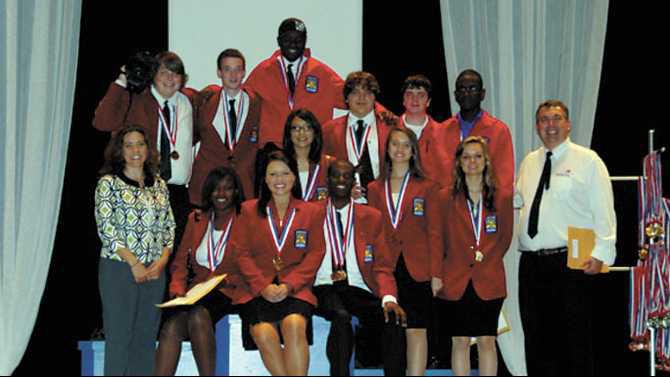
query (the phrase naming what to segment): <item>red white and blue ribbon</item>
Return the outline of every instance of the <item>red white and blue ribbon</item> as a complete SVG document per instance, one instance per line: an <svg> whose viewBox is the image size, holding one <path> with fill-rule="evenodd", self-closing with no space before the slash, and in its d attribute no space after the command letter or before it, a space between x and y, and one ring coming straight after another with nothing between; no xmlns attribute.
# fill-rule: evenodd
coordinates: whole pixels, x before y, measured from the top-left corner
<svg viewBox="0 0 670 377"><path fill-rule="evenodd" d="M289 235L291 227L296 215L296 209L294 208L289 215L288 220L284 225L281 231L280 231L278 226L274 222L270 206L267 206L266 209L269 227L277 250L277 253L280 257L282 252Z"/></svg>
<svg viewBox="0 0 670 377"><path fill-rule="evenodd" d="M397 229L399 224L402 217L402 208L406 192L410 179L411 175L409 171L405 175L399 193L397 201L394 203L391 186L390 179L387 179L385 183L385 193L387 209L390 217L391 223L394 229Z"/></svg>
<svg viewBox="0 0 670 377"><path fill-rule="evenodd" d="M169 140L173 149L177 148L176 147L176 143L178 131L179 124L178 123L178 108L176 105L174 108L174 113L171 117L171 124L168 124L164 116L162 108L158 104L158 113L160 126L164 129L167 135L169 135ZM168 103L168 107L172 113L173 108L171 104ZM163 148L163 146L160 147Z"/></svg>
<svg viewBox="0 0 670 377"><path fill-rule="evenodd" d="M290 110L293 110L294 106L294 100L293 96L290 91L288 83L287 68L281 55L277 58L279 65L279 67L286 92L287 92L288 104ZM307 60L302 55L298 61L296 70L296 74L294 78L296 85L296 89L303 67Z"/></svg>
<svg viewBox="0 0 670 377"><path fill-rule="evenodd" d="M345 263L346 253L353 243L354 235L354 204L353 200L350 200L346 221L342 224L343 226L342 235L339 230L339 226L337 220L337 210L329 198L327 207L326 220L327 237L332 254L333 264L336 269L341 269Z"/></svg>
<svg viewBox="0 0 670 377"><path fill-rule="evenodd" d="M229 110L230 112L229 98L223 87L221 90L222 93L220 103L220 107L223 112L224 129L225 139L230 150L233 151L239 139L242 130L242 126L245 96L243 92L240 92L236 114L237 114L236 135L232 135L232 125L229 124Z"/></svg>
<svg viewBox="0 0 670 377"><path fill-rule="evenodd" d="M356 138L354 130L354 126L348 127L349 133L349 137L354 153L356 160L354 163L355 166L358 166L361 158L364 152L367 147L367 143L371 132L372 126L367 126L364 132L364 134L360 145L356 142Z"/></svg>
<svg viewBox="0 0 670 377"><path fill-rule="evenodd" d="M476 245L479 252L480 241L481 239L481 231L483 227L484 218L483 213L483 200L481 197L477 206L469 200L466 200L467 202L469 212Z"/></svg>
<svg viewBox="0 0 670 377"><path fill-rule="evenodd" d="M312 199L315 193L316 185L319 175L320 169L320 165L316 164L310 171L307 182L306 188L303 194L303 200L308 201Z"/></svg>
<svg viewBox="0 0 670 377"><path fill-rule="evenodd" d="M225 229L215 243L215 232L214 219L213 216L210 220L207 243L208 255L208 263L210 271L214 272L221 262L230 236L230 231L233 223L233 219L232 217Z"/></svg>

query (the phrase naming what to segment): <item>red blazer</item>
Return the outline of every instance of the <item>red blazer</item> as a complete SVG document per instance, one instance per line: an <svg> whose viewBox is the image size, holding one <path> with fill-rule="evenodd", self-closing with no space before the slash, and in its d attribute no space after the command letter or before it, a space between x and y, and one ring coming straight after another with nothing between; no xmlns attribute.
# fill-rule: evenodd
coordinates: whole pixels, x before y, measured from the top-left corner
<svg viewBox="0 0 670 377"><path fill-rule="evenodd" d="M290 112L294 109L304 108L310 110L323 125L332 118L333 107L344 108L343 89L344 83L341 77L331 68L311 55L310 49L305 49L306 61L299 76L296 80L294 102L293 108L289 108L288 91L284 83L281 64L276 59L282 55L279 50L275 51L272 56L258 64L249 75L244 85L248 89L257 93L263 99L262 115L261 146L270 141L281 145L283 137L283 131L286 120Z"/></svg>
<svg viewBox="0 0 670 377"><path fill-rule="evenodd" d="M483 137L488 143L489 153L496 177L498 192L505 196L513 193L515 170L514 150L511 136L508 126L501 121L493 117L485 111L482 111L482 116L475 124L470 135ZM445 172L437 177L441 187L451 189L453 185L453 173L456 149L460 142L461 134L459 120L455 116L445 121L434 134L436 147L431 151L434 156L433 161L437 162L436 167L431 167L432 171Z"/></svg>
<svg viewBox="0 0 670 377"><path fill-rule="evenodd" d="M322 153L321 159L319 165L319 173L317 179L315 189L307 201L314 202L322 201L328 198L328 188L327 184L328 176L328 171L330 164L334 162L336 159L329 155ZM316 164L310 163L310 171L315 168Z"/></svg>
<svg viewBox="0 0 670 377"><path fill-rule="evenodd" d="M442 130L440 129L444 127L441 123L434 120L432 117L428 116L428 121L419 140L419 152L423 169L427 177L439 184L441 179L445 174L445 170L443 170L442 163L444 157L443 154L445 149L443 145L437 142L437 138ZM402 116L401 119L402 126L405 127Z"/></svg>
<svg viewBox="0 0 670 377"><path fill-rule="evenodd" d="M439 297L449 300L459 300L463 295L470 280L472 280L474 288L478 296L484 300L489 300L506 297L506 282L503 258L510 246L513 234L514 220L512 200L512 196L497 195L495 202L496 213L489 212L484 206L483 213L484 217L491 226L488 232L486 223L481 231L479 251L485 256L482 262L476 262L474 256L477 246L466 198L462 194L455 198L451 194L451 190L442 190L440 194L442 205L443 227L446 255L442 261L442 276L444 287L439 293ZM488 219L492 216L496 216L494 222Z"/></svg>
<svg viewBox="0 0 670 377"><path fill-rule="evenodd" d="M377 209L382 213L383 221L386 232L389 236L389 243L394 259L394 266L402 253L410 274L415 281L422 282L428 281L433 277L441 277L441 270L431 262L437 259L441 259L443 254L439 197L439 186L434 182L428 179L419 179L411 177L405 194L400 221L397 229L393 228L387 207L385 195L385 179L381 178L371 183L368 189L368 197L369 205Z"/></svg>
<svg viewBox="0 0 670 377"><path fill-rule="evenodd" d="M196 252L206 234L209 222L209 218L208 214L204 213L198 216L193 211L189 216L183 237L176 254L170 267L171 277L169 288L170 293L184 292L192 286L207 280L216 275L227 274L224 287L220 289L223 293L234 301L238 300L240 296L241 290L246 285L239 271L230 241L226 248L223 260L212 274L209 269L198 264L196 260ZM188 268L188 260L195 275L191 284L187 288ZM236 217L234 223L238 221Z"/></svg>
<svg viewBox="0 0 670 377"><path fill-rule="evenodd" d="M248 92L249 98L249 109L239 141L232 153L227 147L213 124L221 96L220 90L202 105L199 110L194 138L194 142L200 141L200 147L194 162L192 175L189 187L189 195L192 203L200 206L202 187L207 176L212 169L222 166L232 167L239 174L246 198L251 198L254 194L254 177L256 153L259 148L258 138L260 125L261 101L254 93Z"/></svg>
<svg viewBox="0 0 670 377"><path fill-rule="evenodd" d="M330 155L338 159L345 160L349 160L347 146L349 142L348 137L347 127L348 114L332 120L325 124L323 128L323 136L324 144L323 153ZM376 112L376 122L379 150L379 171L383 171L384 160L386 153L386 147L387 139L392 128L390 124Z"/></svg>
<svg viewBox="0 0 670 377"><path fill-rule="evenodd" d="M120 130L124 127L132 124L142 126L147 134L147 140L155 145L158 136L158 114L159 104L152 95L149 87L137 95L133 95L132 104L130 104L130 97L129 93L126 89L115 83L111 83L107 92L96 108L93 121L93 127L101 131L115 132ZM197 107L199 96L197 92L189 88L185 88L180 91L187 96L193 105L193 124L196 124L195 120Z"/></svg>
<svg viewBox="0 0 670 377"><path fill-rule="evenodd" d="M280 283L285 283L291 287L290 296L307 302L316 306L317 301L311 290L317 272L325 253L325 248L323 232L323 210L318 206L292 198L286 216L295 208L297 212L281 256L284 266L282 270L277 272L273 264L273 259L277 252L267 218L260 217L257 212L257 199L244 202L239 220L233 227L234 232L232 236L233 245L243 277L248 285L240 299L236 303L245 303L259 296L261 291L273 282L276 276ZM299 231L303 234L305 244L301 245L296 242ZM270 204L275 218L277 212L272 200Z"/></svg>
<svg viewBox="0 0 670 377"><path fill-rule="evenodd" d="M381 298L390 295L397 298L397 287L394 274L396 259L389 248L382 215L377 209L364 205L354 204L354 239L358 268L366 284L375 295ZM328 202L322 204L325 212ZM331 258L331 255L327 255L323 258Z"/></svg>

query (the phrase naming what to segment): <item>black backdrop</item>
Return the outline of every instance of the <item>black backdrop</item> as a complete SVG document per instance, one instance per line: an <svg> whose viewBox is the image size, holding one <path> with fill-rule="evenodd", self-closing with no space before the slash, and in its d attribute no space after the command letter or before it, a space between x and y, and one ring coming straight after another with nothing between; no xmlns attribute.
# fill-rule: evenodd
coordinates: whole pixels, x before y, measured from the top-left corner
<svg viewBox="0 0 670 377"><path fill-rule="evenodd" d="M89 339L94 331L102 325L97 287L97 264L100 244L97 237L93 215L93 193L108 135L92 129L91 122L96 105L128 56L136 51L145 49L155 52L167 49L167 0L151 1L152 7L145 9L130 1L103 2L83 1L80 47L73 119L59 222L49 276L31 341L15 375L42 374L79 374L80 358L76 341ZM592 146L604 159L612 175L639 175L641 158L646 152L648 128L657 128L657 143L670 147L664 116L666 63L658 51L665 45L662 30L665 20L661 6L654 3L624 2L620 0L610 2L603 70ZM410 8L403 2L364 2L363 68L378 76L382 91L379 100L397 114L402 110L399 87L408 74L426 73L435 85L431 113L436 119L442 120L451 115L441 30L439 1L415 1ZM628 316L628 275L619 273L603 276L598 284L596 303L595 353L598 374L615 375L646 374L647 354L627 352ZM632 184L615 183L616 208L619 219L619 247L618 265L630 265L634 262L635 212L635 188ZM668 184L668 157L664 156L666 188Z"/></svg>

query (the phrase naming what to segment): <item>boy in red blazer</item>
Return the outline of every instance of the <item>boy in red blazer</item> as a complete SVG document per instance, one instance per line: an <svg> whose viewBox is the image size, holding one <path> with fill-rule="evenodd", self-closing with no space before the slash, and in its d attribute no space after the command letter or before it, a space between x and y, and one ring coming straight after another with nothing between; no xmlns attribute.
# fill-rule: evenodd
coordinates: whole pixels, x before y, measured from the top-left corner
<svg viewBox="0 0 670 377"><path fill-rule="evenodd" d="M332 376L347 375L351 372L348 368L354 346L354 336L351 324L351 317L356 315L363 327L370 327L380 332L385 375L404 375L406 366L404 354L406 315L397 302L397 289L393 274L394 264L386 241L381 214L373 208L353 203L350 194L355 184L355 170L353 165L345 160L338 160L328 168L328 187L330 199L323 204L327 213L323 225L327 251L316 277L314 291L319 303L315 313L332 322L327 344L327 354L331 367L330 371Z"/></svg>

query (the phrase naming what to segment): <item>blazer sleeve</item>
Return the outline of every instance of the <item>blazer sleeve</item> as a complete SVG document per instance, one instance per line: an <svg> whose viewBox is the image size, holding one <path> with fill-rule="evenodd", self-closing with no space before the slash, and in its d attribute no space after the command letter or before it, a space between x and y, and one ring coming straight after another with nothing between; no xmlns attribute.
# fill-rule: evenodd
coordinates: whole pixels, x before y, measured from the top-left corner
<svg viewBox="0 0 670 377"><path fill-rule="evenodd" d="M394 259L387 242L386 232L381 220L381 216L379 216L377 223L378 225L374 231L377 236L375 242L375 257L373 271L375 279L379 288L379 296L383 298L384 296L389 295L397 298L397 284L394 275L396 261Z"/></svg>
<svg viewBox="0 0 670 377"><path fill-rule="evenodd" d="M262 271L255 262L252 256L252 243L251 236L255 233L253 227L253 221L249 218L255 215L247 212L242 214L233 226L232 244L235 255L236 255L241 274L249 286L254 297L258 296L262 290L266 288L267 284Z"/></svg>
<svg viewBox="0 0 670 377"><path fill-rule="evenodd" d="M105 95L96 108L93 121L93 127L101 131L117 131L123 127L126 115L129 110L130 96L126 89L115 83L111 83Z"/></svg>
<svg viewBox="0 0 670 377"><path fill-rule="evenodd" d="M495 248L501 249L501 258L506 254L510 247L512 241L515 223L514 222L514 213L512 196L504 194L498 202L496 210L500 213L499 225L501 234L500 239Z"/></svg>
<svg viewBox="0 0 670 377"><path fill-rule="evenodd" d="M313 285L314 279L326 253L325 241L323 233L323 221L318 220L322 218L319 211L315 210L310 222L310 236L308 249L299 265L288 273L280 282L290 285L294 293Z"/></svg>
<svg viewBox="0 0 670 377"><path fill-rule="evenodd" d="M508 127L502 123L502 129L498 135L498 137L493 140L494 145L492 146L491 150L496 152L491 157L498 180L499 185L498 190L505 196L506 196L512 193L514 189L515 168L514 151L511 134Z"/></svg>
<svg viewBox="0 0 670 377"><path fill-rule="evenodd" d="M442 227L442 216L440 208L441 197L440 196L439 187L436 183L432 183L427 194L428 204L426 210L427 218L428 236L430 251L430 255L431 277L440 277L442 273L442 265L444 253L444 247Z"/></svg>
<svg viewBox="0 0 670 377"><path fill-rule="evenodd" d="M170 274L171 278L169 288L170 293L186 292L187 287L188 267L188 259L193 245L192 245L194 222L194 215L190 214L181 242L170 267Z"/></svg>

